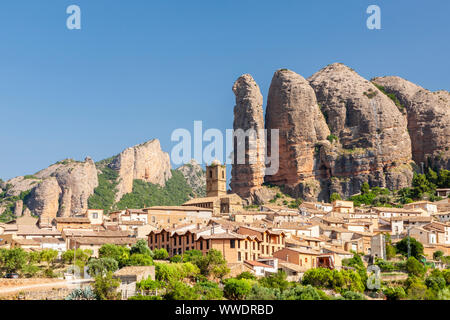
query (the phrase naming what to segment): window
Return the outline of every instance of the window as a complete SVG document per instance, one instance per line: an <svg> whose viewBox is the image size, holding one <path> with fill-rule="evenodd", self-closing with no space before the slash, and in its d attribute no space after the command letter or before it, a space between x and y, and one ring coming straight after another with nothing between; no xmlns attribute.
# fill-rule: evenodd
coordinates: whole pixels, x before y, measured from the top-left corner
<svg viewBox="0 0 450 320"><path fill-rule="evenodd" d="M230 248L234 249L235 247L235 240L230 240Z"/></svg>
<svg viewBox="0 0 450 320"><path fill-rule="evenodd" d="M209 250L210 246L210 240L207 240L206 243L206 249Z"/></svg>
<svg viewBox="0 0 450 320"><path fill-rule="evenodd" d="M166 236L166 241L169 241L169 233L167 233Z"/></svg>
<svg viewBox="0 0 450 320"><path fill-rule="evenodd" d="M245 239L245 249L249 248L248 247L247 243L248 245L248 243Z"/></svg>
<svg viewBox="0 0 450 320"><path fill-rule="evenodd" d="M200 250L203 250L203 241L200 241Z"/></svg>
<svg viewBox="0 0 450 320"><path fill-rule="evenodd" d="M210 172L210 178L212 178L212 170L210 170L209 174Z"/></svg>
<svg viewBox="0 0 450 320"><path fill-rule="evenodd" d="M253 242L253 250L255 250L255 242Z"/></svg>
<svg viewBox="0 0 450 320"><path fill-rule="evenodd" d="M238 244L238 249L240 249L240 240L237 240Z"/></svg>
<svg viewBox="0 0 450 320"><path fill-rule="evenodd" d="M224 171L222 171L222 179L224 179L225 178L224 173Z"/></svg>
<svg viewBox="0 0 450 320"><path fill-rule="evenodd" d="M153 242L153 236L152 234L149 238L149 243L152 244Z"/></svg>
<svg viewBox="0 0 450 320"><path fill-rule="evenodd" d="M193 233L192 238L192 243L196 242L195 241L195 236Z"/></svg>
<svg viewBox="0 0 450 320"><path fill-rule="evenodd" d="M241 261L242 256L241 258L241 252L238 252L238 261Z"/></svg>
<svg viewBox="0 0 450 320"><path fill-rule="evenodd" d="M178 241L179 239L178 244L181 245L181 237L180 238L179 236Z"/></svg>
<svg viewBox="0 0 450 320"><path fill-rule="evenodd" d="M98 214L99 213L95 212L93 213L92 214L92 218L94 219L98 219Z"/></svg>

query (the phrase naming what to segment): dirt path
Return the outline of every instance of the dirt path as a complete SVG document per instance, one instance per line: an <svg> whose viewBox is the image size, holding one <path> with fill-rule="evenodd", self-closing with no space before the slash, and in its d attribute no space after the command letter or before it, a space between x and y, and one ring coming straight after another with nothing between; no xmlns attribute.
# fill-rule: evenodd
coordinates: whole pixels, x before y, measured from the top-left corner
<svg viewBox="0 0 450 320"><path fill-rule="evenodd" d="M63 280L55 282L48 282L35 284L23 285L11 287L0 287L0 295L8 295L12 293L24 291L34 291L37 289L62 288L76 288L79 284L88 283L94 281L91 279L78 279L76 280Z"/></svg>

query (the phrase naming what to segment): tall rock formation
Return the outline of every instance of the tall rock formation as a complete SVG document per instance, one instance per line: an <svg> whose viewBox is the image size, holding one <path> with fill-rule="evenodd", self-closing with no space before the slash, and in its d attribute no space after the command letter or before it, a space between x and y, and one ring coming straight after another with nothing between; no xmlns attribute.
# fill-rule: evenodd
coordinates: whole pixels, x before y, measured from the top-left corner
<svg viewBox="0 0 450 320"><path fill-rule="evenodd" d="M234 119L233 128L236 132L240 129L244 133L251 129L253 133L242 139L234 138L234 160L231 173L232 175L230 185L232 192L236 193L243 198L251 197L252 193L260 188L264 182L265 166L265 148L263 107L263 98L258 85L250 74L245 74L238 78L233 87L233 91L236 97L236 104L234 108ZM238 158L238 153L244 150L242 157L245 163L239 163Z"/></svg>
<svg viewBox="0 0 450 320"><path fill-rule="evenodd" d="M95 164L91 158L87 157L84 162L76 161L68 159L57 163L35 174L36 177L43 179L55 177L58 184L62 191L61 202L59 207L58 216L66 217L71 215L83 213L88 207L88 199L93 193L98 184L97 170Z"/></svg>
<svg viewBox="0 0 450 320"><path fill-rule="evenodd" d="M206 197L206 174L202 167L196 162L193 158L189 163L183 165L176 169L177 171L181 172L189 186L191 187L197 197Z"/></svg>
<svg viewBox="0 0 450 320"><path fill-rule="evenodd" d="M275 72L269 91L265 125L268 132L268 150L271 150L271 129L279 129L279 171L273 175L268 175L264 178L267 182L286 187L287 191L295 196L306 195L316 199L320 190L320 183L318 179L323 174L317 156L317 144L327 144L327 136L331 133L319 108L314 91L306 80L298 74L289 70L283 69Z"/></svg>
<svg viewBox="0 0 450 320"><path fill-rule="evenodd" d="M116 196L116 201L120 200L124 194L132 192L133 186L133 180L138 179L160 185L161 186L165 186L166 181L171 178L171 169L170 158L168 153L162 151L159 140L155 139L142 144L128 148L115 157L112 161L109 167L117 171L119 175Z"/></svg>
<svg viewBox="0 0 450 320"><path fill-rule="evenodd" d="M387 187L391 189L396 189L409 186L412 178L411 157L411 141L408 134L406 117L397 107L394 102L379 90L371 83L343 64L335 63L324 68L308 79L317 96L317 100L333 135L328 138L334 143L330 146L324 146L321 150L321 162L329 171L331 179L330 192L338 192L346 196L359 192L363 182L368 182L373 186Z"/></svg>
<svg viewBox="0 0 450 320"><path fill-rule="evenodd" d="M373 82L380 86L387 94L393 94L406 109L408 122L408 130L411 138L413 159L420 167L422 162L426 166L430 166L434 168L439 168L450 169L450 95L448 91L442 91L432 92L399 77L393 76L374 78Z"/></svg>
<svg viewBox="0 0 450 320"><path fill-rule="evenodd" d="M36 215L40 216L42 221L49 223L57 216L59 209L59 202L62 191L56 177L49 177L42 182L35 188L32 190L31 195L28 201L27 205L30 210Z"/></svg>

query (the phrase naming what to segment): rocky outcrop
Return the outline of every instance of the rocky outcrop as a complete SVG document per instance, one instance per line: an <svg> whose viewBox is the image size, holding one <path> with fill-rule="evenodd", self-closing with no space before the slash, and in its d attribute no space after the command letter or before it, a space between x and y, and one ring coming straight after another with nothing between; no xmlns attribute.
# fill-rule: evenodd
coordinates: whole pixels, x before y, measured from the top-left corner
<svg viewBox="0 0 450 320"><path fill-rule="evenodd" d="M57 163L35 174L35 176L41 179L46 179L51 177L55 178L61 190L61 202L59 207L58 216L65 217L82 213L88 209L88 198L94 193L94 189L98 186L97 170L95 164L91 158L87 157L84 162L76 161L68 159Z"/></svg>
<svg viewBox="0 0 450 320"><path fill-rule="evenodd" d="M171 167L169 155L161 150L160 142L156 138L143 144L128 148L115 157L112 161L109 167L117 171L119 175L116 196L116 201L120 200L124 194L132 192L133 186L133 180L138 179L162 186L165 186L166 181L171 178Z"/></svg>
<svg viewBox="0 0 450 320"><path fill-rule="evenodd" d="M399 77L393 76L374 78L373 82L380 86L387 94L393 94L406 109L408 124L408 129L412 145L412 158L420 167L421 163L432 168L438 168L450 169L450 95L448 91L442 91L432 92Z"/></svg>
<svg viewBox="0 0 450 320"><path fill-rule="evenodd" d="M188 184L194 192L196 197L206 197L206 174L202 167L193 159L188 163L183 165L176 169L178 171L182 173Z"/></svg>
<svg viewBox="0 0 450 320"><path fill-rule="evenodd" d="M237 135L234 139L234 157L231 175L232 175L230 186L233 192L244 198L250 197L255 190L260 189L264 181L265 167L265 144L264 129L263 104L263 98L259 88L250 74L244 74L234 83L233 90L236 97L236 104L234 108L234 119L233 128ZM242 135L243 138L239 138L239 132L249 135ZM240 156L239 152L243 153ZM243 161L239 160L240 157Z"/></svg>
<svg viewBox="0 0 450 320"><path fill-rule="evenodd" d="M23 211L23 200L19 200L17 201L16 202L14 208L14 214L16 217L20 217L22 215Z"/></svg>
<svg viewBox="0 0 450 320"><path fill-rule="evenodd" d="M329 193L338 192L346 197L359 192L362 183L367 182L372 186L388 187L393 186L400 188L409 186L412 178L411 157L411 142L408 134L406 117L398 108L392 100L375 87L372 83L358 75L355 71L342 64L337 63L328 66L311 76L308 80L315 93L319 104L332 134L327 138L332 144L323 144L320 148L320 166L325 169L326 175L322 178L333 178L329 185ZM328 182L322 179L321 187Z"/></svg>
<svg viewBox="0 0 450 320"><path fill-rule="evenodd" d="M28 191L35 187L38 183L42 181L42 180L34 176L19 176L9 180L5 183L5 187L6 195L9 196L18 196L23 192Z"/></svg>
<svg viewBox="0 0 450 320"><path fill-rule="evenodd" d="M328 144L327 137L330 133L324 117L319 108L314 91L306 80L298 74L292 71L284 69L276 72L273 77L269 91L265 125L268 132L268 150L271 150L271 130L279 129L279 171L275 174L264 177L266 182L285 187L292 193L298 194L295 190L299 187L303 189L308 185L317 185L321 170L317 157L317 144ZM302 189L300 193L304 193Z"/></svg>
<svg viewBox="0 0 450 320"><path fill-rule="evenodd" d="M50 222L57 217L60 206L59 202L62 192L61 188L56 177L49 177L42 182L35 188L32 190L31 195L28 201L27 205L30 210L36 215L41 217L41 220L45 221ZM67 216L67 212L64 212L65 216Z"/></svg>

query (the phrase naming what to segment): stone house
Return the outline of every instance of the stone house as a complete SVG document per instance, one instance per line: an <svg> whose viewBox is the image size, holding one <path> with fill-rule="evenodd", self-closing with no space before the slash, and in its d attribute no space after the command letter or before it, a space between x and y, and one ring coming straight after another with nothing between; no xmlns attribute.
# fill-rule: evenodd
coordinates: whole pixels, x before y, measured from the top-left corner
<svg viewBox="0 0 450 320"><path fill-rule="evenodd" d="M136 295L136 286L137 282L148 279L155 280L155 266L127 266L115 272L113 277L121 281L117 291L121 293L122 299L126 300L130 297Z"/></svg>

